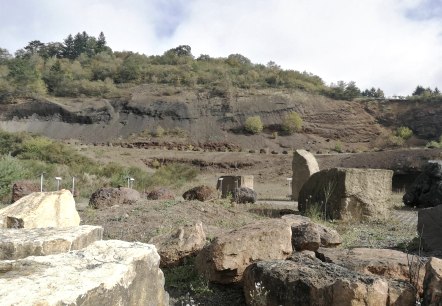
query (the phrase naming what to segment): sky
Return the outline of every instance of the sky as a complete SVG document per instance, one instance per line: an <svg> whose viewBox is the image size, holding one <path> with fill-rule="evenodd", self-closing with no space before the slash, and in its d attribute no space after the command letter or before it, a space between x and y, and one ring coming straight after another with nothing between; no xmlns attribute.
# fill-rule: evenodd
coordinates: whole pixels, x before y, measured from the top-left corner
<svg viewBox="0 0 442 306"><path fill-rule="evenodd" d="M12 53L34 40L45 42L62 42L68 35L84 31L96 38L102 30L110 47L115 51L131 51L152 55L162 54L166 51L179 45L191 45L193 55L207 54L213 57L226 57L231 54L242 54L255 63L265 64L272 60L283 68L309 72L319 76L328 84L342 80L346 82L353 81L362 89L380 86L388 96L411 94L417 85L442 89L442 0L186 0L0 0L0 48L6 48Z"/></svg>

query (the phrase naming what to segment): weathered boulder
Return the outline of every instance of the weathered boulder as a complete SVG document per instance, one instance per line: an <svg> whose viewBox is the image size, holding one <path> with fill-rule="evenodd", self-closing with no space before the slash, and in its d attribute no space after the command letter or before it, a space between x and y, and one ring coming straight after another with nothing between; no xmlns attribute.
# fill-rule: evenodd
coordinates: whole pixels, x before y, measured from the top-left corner
<svg viewBox="0 0 442 306"><path fill-rule="evenodd" d="M295 226L291 226L292 232L292 245L295 250L299 252L304 250L315 251L318 249L321 243L321 240L318 228L314 223L305 223Z"/></svg>
<svg viewBox="0 0 442 306"><path fill-rule="evenodd" d="M292 163L292 169L293 173L292 180L292 200L298 201L299 192L304 184L310 177L310 176L319 171L319 166L317 161L313 154L305 150L302 149L294 151Z"/></svg>
<svg viewBox="0 0 442 306"><path fill-rule="evenodd" d="M12 202L15 202L21 198L34 192L39 192L40 190L40 185L37 183L30 181L18 181L13 184L12 191Z"/></svg>
<svg viewBox="0 0 442 306"><path fill-rule="evenodd" d="M429 163L424 167L423 171L416 179L407 189L405 194L403 197L403 201L405 205L413 207L425 208L426 207L433 207L442 204L442 161L434 161Z"/></svg>
<svg viewBox="0 0 442 306"><path fill-rule="evenodd" d="M79 305L86 306L105 305L109 306L126 305L168 305L168 295L164 289L164 276L159 267L160 258L154 246L142 243L108 240L106 241L97 241L84 249L67 253L45 256L33 256L14 261L0 261L0 293L2 305Z"/></svg>
<svg viewBox="0 0 442 306"><path fill-rule="evenodd" d="M332 249L320 248L316 253L317 257L323 261L336 264L357 272L365 274L369 274L381 276L386 278L407 281L410 279L410 268L412 273L417 272L415 269L419 269L420 278L418 281L418 287L422 288L423 277L425 272L424 265L411 264L411 256L397 250L383 249L357 248L351 249Z"/></svg>
<svg viewBox="0 0 442 306"><path fill-rule="evenodd" d="M170 234L160 235L152 238L148 243L153 244L157 247L161 260L161 267L170 267L178 265L187 257L197 254L204 246L206 242L206 236L201 222L198 222L192 225L186 225L181 227L177 230Z"/></svg>
<svg viewBox="0 0 442 306"><path fill-rule="evenodd" d="M342 238L336 230L327 227L320 224L316 224L319 234L321 243L321 247L332 248L339 246L342 242Z"/></svg>
<svg viewBox="0 0 442 306"><path fill-rule="evenodd" d="M42 256L67 252L82 249L94 242L102 239L103 228L99 226L82 225L80 226L61 228L43 228L21 229L0 229L0 260L8 260L24 258L30 256Z"/></svg>
<svg viewBox="0 0 442 306"><path fill-rule="evenodd" d="M171 200L175 199L175 194L170 190L166 188L157 188L153 190L146 194L147 199L152 200Z"/></svg>
<svg viewBox="0 0 442 306"><path fill-rule="evenodd" d="M431 257L429 261L427 262L426 267L426 272L423 285L423 289L424 293L422 306L438 306L442 305L442 260L434 257Z"/></svg>
<svg viewBox="0 0 442 306"><path fill-rule="evenodd" d="M233 190L233 200L237 203L255 203L257 199L257 193L253 189L245 187L241 187Z"/></svg>
<svg viewBox="0 0 442 306"><path fill-rule="evenodd" d="M204 202L216 198L216 192L214 188L204 185L200 185L202 186L197 186L187 191L183 194L183 198L186 200L196 200Z"/></svg>
<svg viewBox="0 0 442 306"><path fill-rule="evenodd" d="M354 221L363 220L372 220L386 217L388 202L391 196L393 170L371 169L341 168L332 168L315 173L310 178L303 186L299 194L298 204L298 208L301 213L305 213L312 206L317 206L321 211L326 212L327 217L333 219L350 220Z"/></svg>
<svg viewBox="0 0 442 306"><path fill-rule="evenodd" d="M78 226L80 222L80 218L75 206L75 201L70 191L66 190L52 192L36 192L24 197L12 204L0 210L0 228L29 228L52 227L63 227Z"/></svg>
<svg viewBox="0 0 442 306"><path fill-rule="evenodd" d="M426 250L434 251L438 251L442 252L442 204L435 207L426 208L418 210L418 222L417 229L418 233L422 239L423 245Z"/></svg>
<svg viewBox="0 0 442 306"><path fill-rule="evenodd" d="M108 207L116 205L130 205L136 202L141 199L139 192L133 189L129 188L121 187L117 188L107 187L103 187L94 192L91 197L89 201L89 206L97 209L102 208Z"/></svg>
<svg viewBox="0 0 442 306"><path fill-rule="evenodd" d="M299 253L295 253L290 260L277 260L254 262L244 272L243 287L247 305L267 305L271 306L284 305L318 305L331 306L356 305L367 306L394 305L398 306L415 305L413 288L405 282L399 281L388 281L377 276L365 275L355 272L331 263L325 263Z"/></svg>
<svg viewBox="0 0 442 306"><path fill-rule="evenodd" d="M216 238L197 255L195 264L199 272L211 281L224 284L240 282L245 268L254 261L273 259L284 259L290 256L292 252L290 224L284 220L278 219L272 219L258 222L224 233Z"/></svg>

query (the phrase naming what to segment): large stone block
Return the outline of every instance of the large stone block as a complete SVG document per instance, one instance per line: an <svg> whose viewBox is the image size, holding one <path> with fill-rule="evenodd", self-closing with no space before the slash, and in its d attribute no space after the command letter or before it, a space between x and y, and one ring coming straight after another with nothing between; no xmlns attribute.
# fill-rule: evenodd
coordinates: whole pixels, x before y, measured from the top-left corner
<svg viewBox="0 0 442 306"><path fill-rule="evenodd" d="M442 252L442 205L437 206L429 208L421 209L418 212L418 223L417 230L422 239L425 249Z"/></svg>
<svg viewBox="0 0 442 306"><path fill-rule="evenodd" d="M53 192L35 192L24 197L12 204L0 210L0 228L30 228L53 227L63 227L78 226L80 223L80 218L75 206L75 201L69 189Z"/></svg>
<svg viewBox="0 0 442 306"><path fill-rule="evenodd" d="M230 231L214 239L212 243L203 249L198 255L196 259L196 266L199 272L211 281L224 284L233 283L241 282L243 272L248 265L254 261L260 260L277 259L284 259L290 256L292 252L291 231L290 220L285 220L276 219L270 220L262 221L247 225L238 229Z"/></svg>
<svg viewBox="0 0 442 306"><path fill-rule="evenodd" d="M254 176L252 175L244 175L242 176L222 176L218 179L216 189L221 191L221 198L225 198L230 195L233 195L235 189L237 188L244 187L249 188L253 190L254 188Z"/></svg>
<svg viewBox="0 0 442 306"><path fill-rule="evenodd" d="M326 212L327 217L332 219L351 220L372 220L384 218L386 217L388 202L391 196L393 171L389 170L373 169L339 168L332 168L315 173L310 178L303 186L299 194L298 207L300 212L304 213L312 206L317 206L322 212Z"/></svg>
<svg viewBox="0 0 442 306"><path fill-rule="evenodd" d="M301 189L304 184L310 177L310 176L319 171L319 166L317 161L313 154L305 150L296 150L293 155L292 168L293 173L292 182L292 200L298 201L299 193Z"/></svg>
<svg viewBox="0 0 442 306"><path fill-rule="evenodd" d="M431 161L424 167L423 171L416 179L411 186L408 187L406 193L403 197L403 201L405 205L413 207L415 206L420 208L431 207L437 206L442 204L442 161Z"/></svg>
<svg viewBox="0 0 442 306"><path fill-rule="evenodd" d="M423 301L422 305L427 306L438 306L442 305L442 260L434 257L433 257L426 263L426 272L424 280L424 286L423 284L424 294Z"/></svg>
<svg viewBox="0 0 442 306"><path fill-rule="evenodd" d="M100 305L113 306L138 306L159 306L168 305L168 295L164 289L164 276L159 267L160 258L154 246L141 243L110 240L96 242L82 250L61 254L45 256L33 256L14 261L0 261L0 296L2 305L44 305L48 306L63 305L71 305L94 306Z"/></svg>
<svg viewBox="0 0 442 306"><path fill-rule="evenodd" d="M82 225L84 226L61 228L44 228L22 229L0 229L0 260L8 260L24 258L30 256L42 256L67 252L84 248L94 242L102 239L103 228L99 226Z"/></svg>
<svg viewBox="0 0 442 306"><path fill-rule="evenodd" d="M405 282L393 280L387 280L376 276L360 274L334 264L322 262L319 260L296 252L290 260L276 260L255 262L244 271L243 287L247 305L313 305L336 306L352 305L356 306L415 306L415 299L413 288Z"/></svg>
<svg viewBox="0 0 442 306"><path fill-rule="evenodd" d="M183 226L169 234L167 234L156 236L150 239L149 243L154 244L157 248L161 258L161 267L170 267L179 265L185 258L196 255L204 246L206 242L206 236L203 227L202 222L196 222L195 224Z"/></svg>
<svg viewBox="0 0 442 306"><path fill-rule="evenodd" d="M411 277L410 274L415 275L419 274L421 276L416 282L421 290L425 271L424 265L415 264L423 260L423 259L411 261L411 255L396 250L386 249L354 248L355 249L332 249L320 248L316 253L318 258L325 262L333 263L346 268L360 273L376 275L391 279L409 281Z"/></svg>

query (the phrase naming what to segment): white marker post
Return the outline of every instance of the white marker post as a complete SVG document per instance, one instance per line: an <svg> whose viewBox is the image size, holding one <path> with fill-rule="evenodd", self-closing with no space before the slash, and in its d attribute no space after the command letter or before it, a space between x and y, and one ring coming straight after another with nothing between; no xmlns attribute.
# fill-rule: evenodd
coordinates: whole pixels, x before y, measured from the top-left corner
<svg viewBox="0 0 442 306"><path fill-rule="evenodd" d="M43 192L43 187L44 173L41 173L40 180L40 192Z"/></svg>
<svg viewBox="0 0 442 306"><path fill-rule="evenodd" d="M130 185L131 187L129 188L133 188L133 186L135 179L131 177L130 180Z"/></svg>
<svg viewBox="0 0 442 306"><path fill-rule="evenodd" d="M292 178L288 178L286 179L288 184L289 190L288 198L291 198L292 192Z"/></svg>
<svg viewBox="0 0 442 306"><path fill-rule="evenodd" d="M60 185L60 181L63 179L60 177L55 177L55 178L57 181L57 191L59 191Z"/></svg>
<svg viewBox="0 0 442 306"><path fill-rule="evenodd" d="M220 189L221 193L220 198L222 195L222 189L223 191L222 187L222 183L224 178L219 178L218 180L220 183Z"/></svg>
<svg viewBox="0 0 442 306"><path fill-rule="evenodd" d="M72 177L72 195L75 196L75 177Z"/></svg>

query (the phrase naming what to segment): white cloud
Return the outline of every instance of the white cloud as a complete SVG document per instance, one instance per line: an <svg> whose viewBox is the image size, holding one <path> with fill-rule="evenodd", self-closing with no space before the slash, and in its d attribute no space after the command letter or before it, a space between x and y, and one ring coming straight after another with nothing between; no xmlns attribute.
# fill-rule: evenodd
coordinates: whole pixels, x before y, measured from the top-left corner
<svg viewBox="0 0 442 306"><path fill-rule="evenodd" d="M109 45L115 50L130 50L150 54L161 54L166 50L182 44L191 45L194 55L205 54L224 57L232 53L241 53L255 62L266 64L271 59L284 68L311 72L320 76L327 82L354 80L362 88L374 86L383 88L387 94L410 94L417 84L442 87L442 39L440 18L412 18L411 12L417 8L421 9L429 4L434 11L436 1L426 0L375 0L365 1L343 0L266 0L194 0L188 1L176 0L177 10L160 0L143 1L139 0L78 0L74 1L60 0L15 0L16 5L23 5L14 14L22 13L29 17L0 15L0 46L14 50L27 44L30 40L37 39L44 41L61 41L67 34L85 30L92 35L97 35L101 31L105 32ZM27 19L29 23L22 23L23 19ZM171 29L176 24L176 30Z"/></svg>

